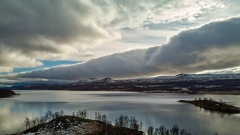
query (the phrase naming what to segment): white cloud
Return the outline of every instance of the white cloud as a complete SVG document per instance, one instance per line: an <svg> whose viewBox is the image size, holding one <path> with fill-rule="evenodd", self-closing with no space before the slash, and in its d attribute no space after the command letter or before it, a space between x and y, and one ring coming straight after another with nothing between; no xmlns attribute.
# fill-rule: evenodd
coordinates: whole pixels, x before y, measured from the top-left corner
<svg viewBox="0 0 240 135"><path fill-rule="evenodd" d="M210 74L208 73L213 74L240 74L240 67L232 67L234 68L229 68L218 70L208 70L200 72L197 73L199 74Z"/></svg>
<svg viewBox="0 0 240 135"><path fill-rule="evenodd" d="M58 79L62 79L69 80L73 79L77 80L80 79L84 79L92 77L96 77L101 78L107 77L126 78L138 75L142 75L144 74L144 70L148 70L149 69L145 69L144 63L144 59L143 55L144 55L146 50L144 49L140 49L142 50L134 50L126 52L114 54L94 59L90 60L87 62L81 64L77 64L69 66L64 66L56 67L44 70L30 72L28 73L22 73L18 74L19 77L36 78Z"/></svg>
<svg viewBox="0 0 240 135"><path fill-rule="evenodd" d="M82 64L76 64L71 66L57 67L44 70L30 72L16 75L19 77L28 78L64 79L84 79L92 77L97 77L101 78L104 77L125 78L158 75L184 73L193 73L208 70L216 70L240 66L240 52L239 54L240 46L240 19L239 17L207 24L200 27L180 32L179 34L172 37L169 42L163 45L154 47L147 49L135 50L114 54L91 60Z"/></svg>
<svg viewBox="0 0 240 135"><path fill-rule="evenodd" d="M238 36L236 36L240 34L240 18L236 18L232 19L219 22L214 22L204 25L199 28L183 31L177 35L172 37L168 43L160 47L152 52L148 53L149 57L147 61L147 65L158 68L161 73L180 73L178 72L190 73L204 70L209 69L221 69L230 67L239 66L240 62L239 58L240 54L238 50L240 49L240 40Z"/></svg>

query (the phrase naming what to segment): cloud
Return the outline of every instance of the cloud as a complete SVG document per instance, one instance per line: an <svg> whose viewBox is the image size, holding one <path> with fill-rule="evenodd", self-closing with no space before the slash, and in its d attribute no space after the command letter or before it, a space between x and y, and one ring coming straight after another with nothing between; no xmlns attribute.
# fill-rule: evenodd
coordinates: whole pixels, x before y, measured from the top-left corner
<svg viewBox="0 0 240 135"><path fill-rule="evenodd" d="M200 72L197 73L200 74L240 74L240 66L238 67L229 68L217 70L208 70Z"/></svg>
<svg viewBox="0 0 240 135"><path fill-rule="evenodd" d="M114 15L116 16L111 23L115 25L118 24L117 26L136 28L142 27L142 25L150 24L174 22L177 21L188 20L188 18L195 18L197 21L197 17L206 13L206 11L213 8L218 8L216 9L222 8L225 6L222 2L214 0L184 0L180 1L172 0L141 0L135 1L117 0L119 1L97 2L97 3L101 5L106 5L106 3L115 10Z"/></svg>
<svg viewBox="0 0 240 135"><path fill-rule="evenodd" d="M66 66L56 67L48 69L26 73L22 73L18 75L18 77L29 78L38 78L57 79L62 79L69 80L73 79L77 80L80 79L84 79L92 77L102 78L106 77L125 78L144 74L143 72L146 70L144 64L144 57L142 57L145 53L146 49L137 49L139 50L134 50L126 52L113 54L99 58L93 59L81 64L77 64L69 66Z"/></svg>
<svg viewBox="0 0 240 135"><path fill-rule="evenodd" d="M239 54L240 46L240 17L209 23L200 27L183 31L172 37L168 43L147 49L139 49L110 55L99 58L93 59L87 62L80 64L76 64L71 66L57 67L44 70L30 72L26 73L18 74L17 77L30 78L64 79L85 79L91 77L96 77L100 78L105 77L121 78L140 77L145 76L158 75L184 73L193 73L208 70L213 70L229 68L240 66L240 52Z"/></svg>
<svg viewBox="0 0 240 135"><path fill-rule="evenodd" d="M11 72L13 68L11 67L33 67L42 65L42 62L38 61L34 59L32 59L29 57L25 55L20 55L22 54L18 51L12 51L8 49L10 48L0 46L0 62L1 66L0 67L0 71L5 72Z"/></svg>
<svg viewBox="0 0 240 135"><path fill-rule="evenodd" d="M5 66L11 69L15 67L25 67L32 65L32 61L38 61L38 59L64 59L63 55L72 54L70 53L78 54L78 49L85 48L90 48L105 41L111 40L119 38L119 35L115 32L111 32L104 29L101 25L97 23L97 19L98 12L91 3L87 3L83 1L79 1L73 0L69 1L61 0L56 1L54 0L46 0L38 1L26 0L16 1L2 0L0 3L1 7L0 18L0 47L2 51L9 52L9 53L0 54L1 57L12 57L8 55L16 54L20 57L16 57L14 61L10 59L9 63L5 63ZM25 65L21 64L23 58ZM33 66L37 66L40 64L36 64Z"/></svg>
<svg viewBox="0 0 240 135"><path fill-rule="evenodd" d="M167 73L171 74L184 72L185 73L190 73L195 72L212 69L221 69L238 66L240 65L240 59L239 61L240 54L238 50L240 50L240 39L238 35L240 34L240 18L235 18L227 20L218 22L213 22L194 29L190 29L182 32L177 35L172 37L168 43L154 50L150 49L149 50L146 55L150 55L146 60L147 65L149 66L158 68L160 73Z"/></svg>
<svg viewBox="0 0 240 135"><path fill-rule="evenodd" d="M84 0L40 0L36 1L30 0L0 0L0 47L1 51L0 56L0 72L10 71L14 68L30 67L41 65L40 60L64 60L68 59L81 60L84 55L83 51L89 51L88 49L107 42L119 39L121 38L121 28L127 27L134 28L143 28L147 24L149 24L176 21L186 19L190 17L195 18L206 10L215 7L220 7L221 3L214 0L204 0L200 2L197 0L185 0L181 1L171 0L141 0L137 1L113 0L105 0L101 1L97 0L88 1ZM18 55L13 60L12 55ZM2 59L6 57L6 61Z"/></svg>

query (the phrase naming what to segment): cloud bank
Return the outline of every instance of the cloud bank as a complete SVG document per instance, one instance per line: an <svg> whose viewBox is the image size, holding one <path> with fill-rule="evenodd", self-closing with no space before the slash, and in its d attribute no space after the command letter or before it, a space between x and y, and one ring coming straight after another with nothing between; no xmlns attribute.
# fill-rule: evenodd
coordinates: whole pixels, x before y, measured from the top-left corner
<svg viewBox="0 0 240 135"><path fill-rule="evenodd" d="M117 0L92 0L90 1L84 0L6 0L0 0L0 72L9 72L13 70L13 68L34 67L42 64L39 60L78 60L87 55L83 52L87 52L89 48L93 48L98 45L111 41L121 39L121 34L120 30L125 27L136 28L141 28L148 24L157 23L177 21L185 19L195 19L200 15L204 14L209 9L219 7L223 5L215 0L203 0L200 2L197 0L184 0L180 1L172 0L139 0L135 1Z"/></svg>
<svg viewBox="0 0 240 135"><path fill-rule="evenodd" d="M221 69L231 67L240 66L240 51L240 37L239 39L240 31L240 18L235 18L219 22L213 22L205 25L199 28L192 29L182 32L177 35L172 37L168 43L164 45L153 51L147 52L147 55L151 56L146 60L148 66L157 67L161 73L180 73L182 72L187 73L196 72L204 70L215 69Z"/></svg>
<svg viewBox="0 0 240 135"><path fill-rule="evenodd" d="M26 73L18 74L17 77L30 78L60 79L85 79L91 77L95 77L99 78L106 77L120 78L137 77L145 76L184 73L192 73L207 70L215 70L240 66L240 36L240 17L220 21L212 22L204 25L200 27L183 31L176 35L170 38L169 42L160 46L154 47L148 49L136 50L115 54L114 54L91 60L82 64L78 64L70 66L60 67Z"/></svg>

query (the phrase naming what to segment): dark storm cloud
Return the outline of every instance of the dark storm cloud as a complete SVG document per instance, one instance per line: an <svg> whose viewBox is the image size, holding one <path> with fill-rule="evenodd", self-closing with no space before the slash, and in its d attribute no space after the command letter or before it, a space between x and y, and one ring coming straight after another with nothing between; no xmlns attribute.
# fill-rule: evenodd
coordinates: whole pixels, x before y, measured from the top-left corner
<svg viewBox="0 0 240 135"><path fill-rule="evenodd" d="M75 38L82 37L82 42L88 35L92 35L94 37L99 37L103 36L101 32L96 31L94 27L89 24L84 24L84 19L87 20L92 8L85 4L80 1L70 1L68 2L64 0L52 0L48 1L44 0L39 1L25 0L19 0L21 1L13 0L2 0L0 3L2 5L0 11L1 11L0 32L1 39L7 42L11 42L11 39L21 40L29 40L33 38L46 38L60 43L65 42L71 42Z"/></svg>
<svg viewBox="0 0 240 135"><path fill-rule="evenodd" d="M91 60L82 64L78 64L70 66L50 68L50 69L31 72L27 73L19 74L18 77L29 78L37 78L60 79L80 79L92 77L113 77L117 78L136 77L162 74L188 73L197 72L206 70L221 69L235 67L240 65L240 36L240 18L234 18L232 19L210 23L197 28L180 32L179 34L172 37L169 42L161 46L140 50L134 50L122 53L114 54Z"/></svg>
<svg viewBox="0 0 240 135"><path fill-rule="evenodd" d="M4 57L9 60L9 63L3 64L10 69L9 70L15 67L30 67L30 63L28 63L28 59L33 59L37 62L37 59L43 59L43 56L53 55L57 54L62 55L67 52L66 47L71 48L80 48L84 46L93 46L98 43L111 37L108 32L98 25L94 19L96 17L94 13L95 11L91 4L85 3L81 1L73 0L68 1L64 0L41 0L37 1L33 0L0 0L0 49L6 49L1 51L6 51L5 56L1 52L0 57ZM15 61L11 61L10 56L17 53L19 57L23 57L27 58L24 66L19 64L19 62L16 62L18 58L17 56ZM2 61L0 59L0 65L3 65ZM34 65L37 66L38 64Z"/></svg>

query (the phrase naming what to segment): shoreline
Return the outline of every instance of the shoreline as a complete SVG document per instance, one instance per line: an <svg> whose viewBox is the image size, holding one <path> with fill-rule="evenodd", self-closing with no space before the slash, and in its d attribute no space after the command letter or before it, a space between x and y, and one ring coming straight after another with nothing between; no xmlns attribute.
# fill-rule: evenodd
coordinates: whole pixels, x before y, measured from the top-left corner
<svg viewBox="0 0 240 135"><path fill-rule="evenodd" d="M195 93L183 91L169 91L163 90L147 91L138 91L120 90L116 89L112 90L63 90L65 89L61 90L54 90L46 89L44 90L23 90L26 91L91 91L98 92L102 91L111 92L128 92L145 93L152 93L169 94L179 94L196 95L240 95L240 91L236 91L226 92L222 91L212 92L201 92ZM17 91L23 91L21 90L13 90L14 92ZM15 93L15 95L19 95L21 94Z"/></svg>

